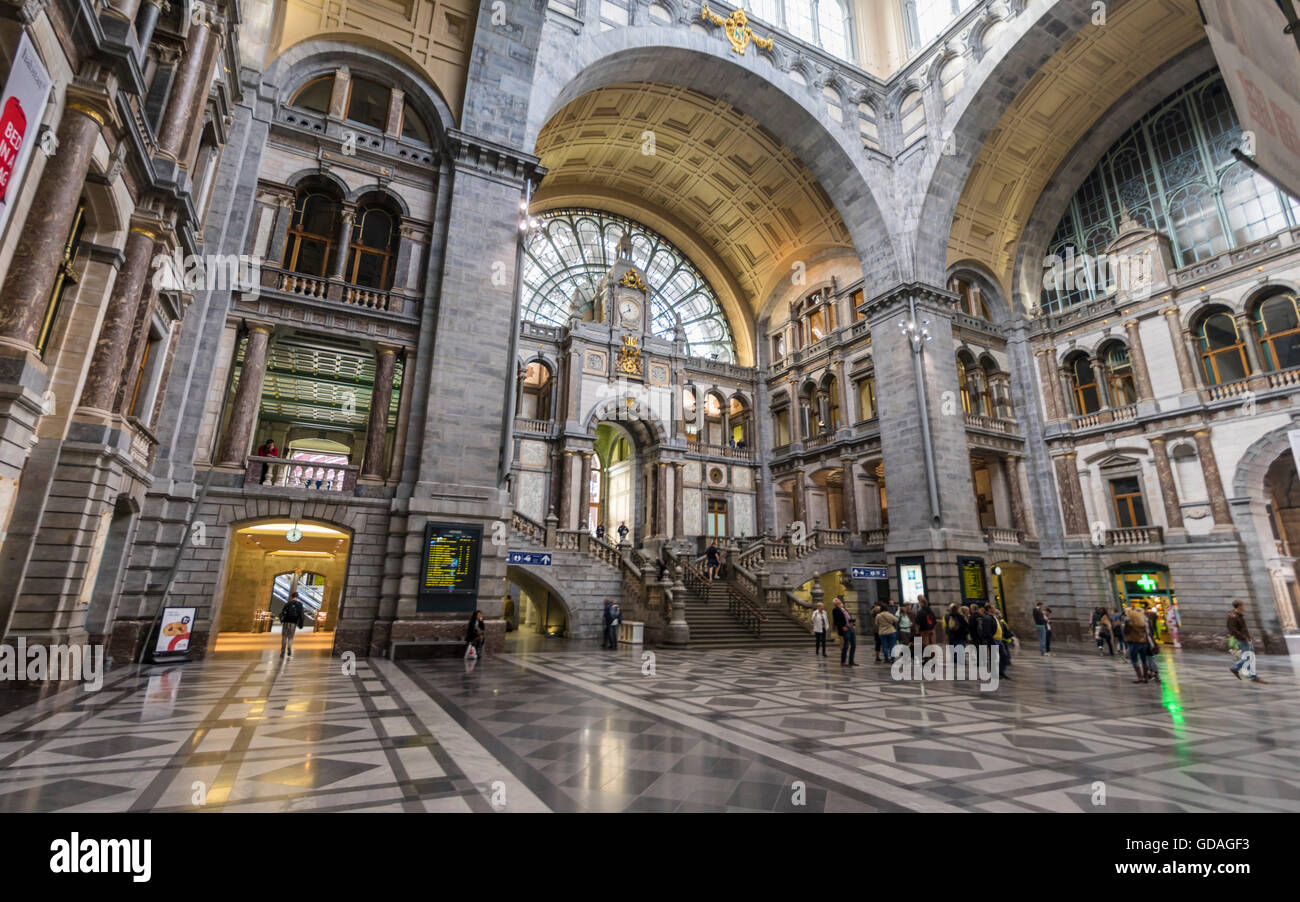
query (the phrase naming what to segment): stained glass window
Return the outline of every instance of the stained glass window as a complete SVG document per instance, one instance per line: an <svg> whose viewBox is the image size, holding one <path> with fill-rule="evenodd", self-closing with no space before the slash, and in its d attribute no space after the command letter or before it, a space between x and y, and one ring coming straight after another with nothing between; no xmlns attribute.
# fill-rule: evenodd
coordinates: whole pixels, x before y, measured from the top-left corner
<svg viewBox="0 0 1300 902"><path fill-rule="evenodd" d="M631 231L632 259L645 274L650 291L651 330L656 336L672 339L675 325L674 313L681 316L690 355L734 363L735 353L731 329L714 292L698 269L666 238L630 219L595 210L569 209L541 214L544 226L531 237L526 248L523 272L523 320L552 325L567 325L575 291L583 302L591 301L597 285L616 264L616 248L625 231Z"/></svg>
<svg viewBox="0 0 1300 902"><path fill-rule="evenodd" d="M1234 158L1233 150L1242 146L1242 134L1221 75L1216 71L1190 82L1144 116L1110 148L1073 197L1049 245L1048 253L1073 260L1077 278L1044 286L1043 307L1054 312L1107 294L1114 286L1088 277L1094 267L1084 266L1083 255L1099 255L1116 234L1125 209L1137 223L1169 235L1175 267L1183 267L1274 234L1300 222L1300 202Z"/></svg>

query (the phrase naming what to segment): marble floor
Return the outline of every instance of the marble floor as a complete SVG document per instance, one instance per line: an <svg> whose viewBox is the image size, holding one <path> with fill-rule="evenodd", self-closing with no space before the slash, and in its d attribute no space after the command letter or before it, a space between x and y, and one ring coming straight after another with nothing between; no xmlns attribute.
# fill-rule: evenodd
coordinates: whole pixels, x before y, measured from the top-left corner
<svg viewBox="0 0 1300 902"><path fill-rule="evenodd" d="M0 812L33 811L549 811L1104 812L1300 811L1300 661L1271 655L1259 661L1266 685L1237 681L1225 653L1162 654L1163 683L1136 686L1121 660L1065 650L1045 658L1025 651L1010 669L1014 679L984 693L972 682L897 682L866 653L854 669L795 648L745 652L601 650L596 643L511 636L506 652L471 665L457 658L412 661L358 660L353 674L322 648L303 647L285 663L271 650L236 647L197 663L111 672L98 692L62 691L0 715Z"/></svg>

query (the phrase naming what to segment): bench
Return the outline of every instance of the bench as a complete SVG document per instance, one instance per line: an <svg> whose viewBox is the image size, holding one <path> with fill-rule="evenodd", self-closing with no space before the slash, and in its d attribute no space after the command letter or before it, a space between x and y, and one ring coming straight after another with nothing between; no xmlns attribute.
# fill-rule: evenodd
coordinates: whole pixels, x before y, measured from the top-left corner
<svg viewBox="0 0 1300 902"><path fill-rule="evenodd" d="M443 646L466 646L465 640L446 638L433 638L429 639L419 639L395 641L390 642L389 656L390 660L395 661L398 647L409 647L428 646L432 647Z"/></svg>

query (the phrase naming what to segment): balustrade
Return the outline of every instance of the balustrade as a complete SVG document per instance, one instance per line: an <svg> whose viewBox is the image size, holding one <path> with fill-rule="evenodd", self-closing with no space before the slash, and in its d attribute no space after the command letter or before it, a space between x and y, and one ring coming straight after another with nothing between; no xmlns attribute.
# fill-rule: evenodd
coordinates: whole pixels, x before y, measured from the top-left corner
<svg viewBox="0 0 1300 902"><path fill-rule="evenodd" d="M295 488L344 493L354 491L360 467L354 465L338 464L326 464L251 455L247 461L244 485L274 488Z"/></svg>

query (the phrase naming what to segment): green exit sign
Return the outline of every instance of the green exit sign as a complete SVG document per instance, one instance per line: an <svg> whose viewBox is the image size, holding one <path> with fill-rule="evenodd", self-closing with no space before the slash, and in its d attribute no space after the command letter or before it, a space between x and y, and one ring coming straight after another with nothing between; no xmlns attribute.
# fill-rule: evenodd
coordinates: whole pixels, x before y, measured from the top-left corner
<svg viewBox="0 0 1300 902"><path fill-rule="evenodd" d="M1144 591L1149 592L1153 592L1159 587L1157 582L1151 575L1143 574L1136 580L1136 584Z"/></svg>

